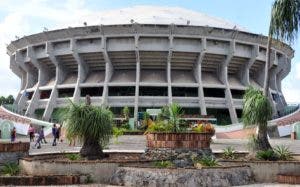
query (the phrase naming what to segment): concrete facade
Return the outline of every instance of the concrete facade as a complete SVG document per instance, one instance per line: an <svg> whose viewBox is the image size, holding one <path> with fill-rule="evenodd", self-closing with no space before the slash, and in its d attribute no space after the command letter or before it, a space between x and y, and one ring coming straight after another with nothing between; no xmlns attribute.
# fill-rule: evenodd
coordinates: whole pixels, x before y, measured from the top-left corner
<svg viewBox="0 0 300 187"><path fill-rule="evenodd" d="M21 87L16 100L19 112L24 112L28 116L34 116L36 109L42 109L43 120L49 120L55 108L63 107L68 104L67 97L76 102L84 101L84 96L93 88L92 104L114 107L133 107L135 120L140 107L146 108L161 107L175 102L186 108L199 108L202 115L208 115L207 109L228 109L232 123L238 123L237 110L242 109L242 99L238 96L250 85L259 88L263 88L266 56L267 37L236 30L199 26L173 25L128 24L123 25L89 26L50 31L27 36L12 42L7 48L10 59L11 70L21 79ZM294 51L287 45L279 42L272 46L270 96L275 115L283 109L286 103L281 90L281 81L289 74ZM131 94L110 95L117 89L133 89ZM158 89L161 95L146 95L147 90ZM191 95L176 95L178 90L185 93L196 92ZM223 92L220 97L219 92Z"/></svg>

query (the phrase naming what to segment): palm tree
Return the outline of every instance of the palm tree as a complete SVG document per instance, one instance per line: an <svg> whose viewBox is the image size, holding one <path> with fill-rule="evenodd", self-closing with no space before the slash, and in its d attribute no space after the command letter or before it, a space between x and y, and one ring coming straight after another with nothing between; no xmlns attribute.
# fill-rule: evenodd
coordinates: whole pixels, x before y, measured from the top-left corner
<svg viewBox="0 0 300 187"><path fill-rule="evenodd" d="M180 124L181 120L180 118L182 117L183 113L182 108L176 103L172 103L169 107L169 123L172 124L173 128L173 132L179 132L180 130Z"/></svg>
<svg viewBox="0 0 300 187"><path fill-rule="evenodd" d="M91 106L87 100L87 104L76 104L72 102L69 107L64 120L67 127L67 136L72 137L78 137L84 143L80 151L81 156L91 160L104 158L103 148L109 141L111 137L112 133L112 122L113 116L111 111L103 107Z"/></svg>
<svg viewBox="0 0 300 187"><path fill-rule="evenodd" d="M122 110L123 117L124 117L127 122L129 119L130 111L128 107L126 105Z"/></svg>
<svg viewBox="0 0 300 187"><path fill-rule="evenodd" d="M300 1L298 0L275 0L272 6L271 18L270 23L268 36L267 53L265 73L264 86L264 92L263 92L265 96L268 96L269 92L269 82L270 82L269 78L270 60L271 48L273 37L282 41L285 41L291 43L293 42L297 35L299 26L300 24Z"/></svg>
<svg viewBox="0 0 300 187"><path fill-rule="evenodd" d="M256 149L261 150L266 150L271 149L271 146L268 140L267 133L267 123L270 118L271 118L272 114L272 108L268 99L261 91L252 87L250 87L246 90L243 100L244 98L243 111L243 122L245 126L256 125L258 126L258 132L256 144Z"/></svg>

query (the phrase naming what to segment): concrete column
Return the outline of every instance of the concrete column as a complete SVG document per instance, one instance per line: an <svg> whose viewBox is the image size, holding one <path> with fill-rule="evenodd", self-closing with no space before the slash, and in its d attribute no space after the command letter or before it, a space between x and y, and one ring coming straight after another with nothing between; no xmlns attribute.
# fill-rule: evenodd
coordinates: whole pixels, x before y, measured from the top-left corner
<svg viewBox="0 0 300 187"><path fill-rule="evenodd" d="M201 115L207 115L207 111L206 107L204 94L203 87L202 77L202 73L201 68L202 70L202 64L206 51L206 38L202 38L202 43L201 41L202 48L197 61L197 68L195 68L196 73L197 71L197 76L195 76L199 78L197 78L198 84L198 91L199 103L201 111Z"/></svg>
<svg viewBox="0 0 300 187"><path fill-rule="evenodd" d="M221 65L220 80L222 81L226 88L225 89L225 98L226 102L229 112L232 123L238 123L238 121L236 111L234 106L231 92L230 87L228 81L228 66L232 59L234 55L235 51L235 42L233 39L230 43L229 53L228 53L224 63Z"/></svg>
<svg viewBox="0 0 300 187"><path fill-rule="evenodd" d="M171 61L172 57L173 43L173 38L172 33L170 33L169 40L169 50L167 60L167 73L168 89L168 103L171 104L172 102L172 87L171 83L172 85L171 78Z"/></svg>
<svg viewBox="0 0 300 187"><path fill-rule="evenodd" d="M102 45L103 55L105 62L105 77L103 90L102 99L102 105L106 105L109 103L107 102L108 96L108 84L113 74L113 66L110 60L109 56L107 52L106 41L106 37L103 36L101 42L102 40Z"/></svg>
<svg viewBox="0 0 300 187"><path fill-rule="evenodd" d="M27 82L25 84L24 91L29 88L32 84L32 80L33 76L30 72L29 68L26 66L25 66L24 62L21 57L20 51L16 51L14 59L10 59L12 60L22 68L25 74L24 75L23 81ZM26 109L27 102L28 100L25 94L23 93L20 97L17 107L18 113L23 113L23 110Z"/></svg>
<svg viewBox="0 0 300 187"><path fill-rule="evenodd" d="M138 44L139 40L139 37L136 33L135 38L135 46L136 62L136 78L135 91L135 95L134 112L134 119L137 123L138 114L138 110L139 96L139 91L140 75L140 61L139 48Z"/></svg>
<svg viewBox="0 0 300 187"><path fill-rule="evenodd" d="M72 54L78 65L78 75L77 80L73 97L73 102L78 103L79 103L80 99L81 92L80 88L80 84L86 79L88 72L88 68L87 64L85 64L80 56L79 56L76 44L76 41L73 37L70 42L71 45L70 45L72 53Z"/></svg>
<svg viewBox="0 0 300 187"><path fill-rule="evenodd" d="M52 44L51 42L47 42L46 45L46 53L47 53L50 60L55 66L56 68L56 79L53 87L51 93L49 100L46 107L43 115L43 119L47 121L49 120L54 109L57 106L56 101L58 96L57 89L57 84L62 81L62 73L60 72L64 71L59 68L59 64L56 58L53 54L53 49Z"/></svg>
<svg viewBox="0 0 300 187"><path fill-rule="evenodd" d="M248 86L250 85L250 69L255 62L257 57L259 53L259 47L258 45L254 45L252 49L252 53L251 57L248 62L244 65L243 66L241 70L240 72L239 70L239 77L243 85Z"/></svg>
<svg viewBox="0 0 300 187"><path fill-rule="evenodd" d="M27 49L27 58L31 60L30 61L38 70L38 80L37 87L36 87L34 92L30 103L29 104L25 113L25 116L28 116L33 117L33 115L35 111L38 106L40 97L40 92L39 88L42 82L43 83L44 83L47 76L49 76L45 70L41 67L37 61L37 60L34 53L33 48L32 46L28 46Z"/></svg>

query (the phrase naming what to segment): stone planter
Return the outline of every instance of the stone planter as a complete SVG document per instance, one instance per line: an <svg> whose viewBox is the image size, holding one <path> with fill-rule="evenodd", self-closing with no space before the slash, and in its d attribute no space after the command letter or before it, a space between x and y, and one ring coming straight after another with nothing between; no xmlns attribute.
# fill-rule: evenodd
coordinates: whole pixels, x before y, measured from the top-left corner
<svg viewBox="0 0 300 187"><path fill-rule="evenodd" d="M156 132L158 133L148 133L146 136L147 144L147 148L150 149L164 148L179 149L183 148L184 149L209 149L210 147L211 137L214 135L211 133L197 133L193 132L185 133L162 133Z"/></svg>

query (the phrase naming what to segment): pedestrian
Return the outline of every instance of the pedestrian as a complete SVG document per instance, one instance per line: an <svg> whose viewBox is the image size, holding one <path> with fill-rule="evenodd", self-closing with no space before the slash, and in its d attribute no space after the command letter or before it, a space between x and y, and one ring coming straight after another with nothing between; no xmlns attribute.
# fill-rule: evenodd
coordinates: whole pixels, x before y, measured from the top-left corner
<svg viewBox="0 0 300 187"><path fill-rule="evenodd" d="M52 146L56 146L57 142L56 144L57 137L57 133L58 129L57 130L56 124L53 124L52 130L53 140Z"/></svg>
<svg viewBox="0 0 300 187"><path fill-rule="evenodd" d="M30 142L34 142L34 138L35 134L34 136L35 130L32 124L30 124L28 131L29 136L30 138Z"/></svg>
<svg viewBox="0 0 300 187"><path fill-rule="evenodd" d="M57 139L59 142L63 142L63 140L62 136L63 138L62 133L62 125L59 125L58 129L57 130Z"/></svg>
<svg viewBox="0 0 300 187"><path fill-rule="evenodd" d="M13 129L11 131L11 142L15 142L16 138L16 129L14 126Z"/></svg>
<svg viewBox="0 0 300 187"><path fill-rule="evenodd" d="M35 145L35 148L37 145L37 149L40 149L41 147L41 142L44 138L44 127L42 126L38 133L39 136Z"/></svg>

